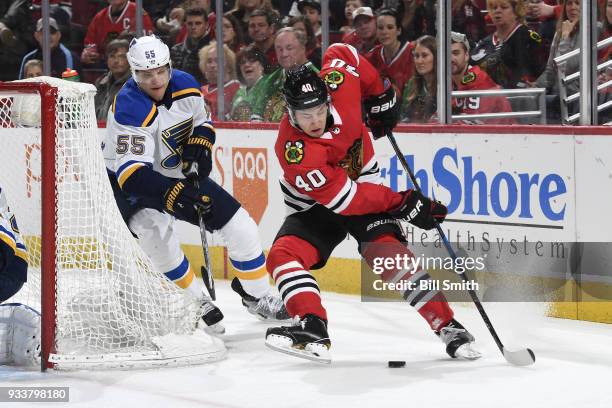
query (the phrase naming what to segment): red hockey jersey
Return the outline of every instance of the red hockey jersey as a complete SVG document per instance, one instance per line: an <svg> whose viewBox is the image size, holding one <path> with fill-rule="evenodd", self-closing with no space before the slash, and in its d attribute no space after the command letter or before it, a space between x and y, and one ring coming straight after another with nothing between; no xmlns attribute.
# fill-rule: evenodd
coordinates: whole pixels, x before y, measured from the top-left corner
<svg viewBox="0 0 612 408"><path fill-rule="evenodd" d="M485 97L453 98L452 102L454 111L458 113L471 114L508 112L512 112L511 106L507 98L503 96L488 96ZM466 72L461 82L456 88L460 91L501 89L501 87L495 83L489 75L477 66L470 66ZM480 124L484 123L491 124L512 124L516 121L511 118L506 119L500 118L498 119L489 119L485 120L479 119L467 119L462 122L466 123L473 124Z"/></svg>
<svg viewBox="0 0 612 408"><path fill-rule="evenodd" d="M132 32L136 32L136 3L129 1L120 16L114 19L111 17L111 7L109 6L103 9L97 13L89 25L86 36L84 40L85 48L89 45L97 45L97 52L104 56L105 48L108 43L119 36L123 31ZM143 27L145 36L153 33L153 24L148 14L143 10Z"/></svg>
<svg viewBox="0 0 612 408"><path fill-rule="evenodd" d="M384 59L383 46L379 44L366 54L366 57L378 71L381 76L389 78L396 89L397 95L402 95L403 91L405 85L413 74L413 61L412 52L414 47L411 42L406 42L401 45L395 56L388 62Z"/></svg>
<svg viewBox="0 0 612 408"><path fill-rule="evenodd" d="M383 93L382 81L375 68L351 46L344 44L332 44L325 53L320 75L327 84L331 97L330 111L334 122L320 138L312 138L291 125L286 114L281 121L275 151L284 173L280 181L286 204L290 212L303 211L318 203L339 214L346 215L357 215L384 212L397 207L401 201L401 195L380 184L379 171L370 136L362 120L361 99Z"/></svg>

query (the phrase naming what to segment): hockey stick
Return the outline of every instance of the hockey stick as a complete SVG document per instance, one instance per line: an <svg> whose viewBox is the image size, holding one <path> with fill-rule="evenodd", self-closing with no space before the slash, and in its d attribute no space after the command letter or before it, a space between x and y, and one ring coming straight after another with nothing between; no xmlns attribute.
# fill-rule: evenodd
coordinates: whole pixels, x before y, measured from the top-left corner
<svg viewBox="0 0 612 408"><path fill-rule="evenodd" d="M204 217L201 209L198 209L198 219L204 259L204 264L201 269L201 273L204 284L212 300L215 301L216 299L214 280L211 269L206 232ZM193 183L199 193L199 184L198 163L191 163L191 167L188 173L188 177Z"/></svg>
<svg viewBox="0 0 612 408"><path fill-rule="evenodd" d="M535 354L531 349L527 348L515 351L511 351L505 348L496 332L477 295L473 289L468 289L468 292L498 347L502 354L508 362L514 365L521 366L532 365L535 361ZM394 150L397 157L410 178L417 192L422 193L417 181L398 145L391 130L387 130L386 135ZM455 253L441 227L439 223L435 222L435 227L453 261L457 260L457 256ZM459 273L464 282L470 282L465 273Z"/></svg>

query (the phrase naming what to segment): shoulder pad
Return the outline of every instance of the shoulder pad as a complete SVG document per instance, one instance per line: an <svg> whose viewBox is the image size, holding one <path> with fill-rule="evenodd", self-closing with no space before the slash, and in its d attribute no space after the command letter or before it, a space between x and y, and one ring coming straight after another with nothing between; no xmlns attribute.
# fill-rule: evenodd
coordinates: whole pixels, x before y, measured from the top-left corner
<svg viewBox="0 0 612 408"><path fill-rule="evenodd" d="M138 127L147 127L151 125L157 116L157 108L152 99L150 98L139 89L134 80L130 78L117 94L113 103L112 109L116 121L123 125Z"/></svg>
<svg viewBox="0 0 612 408"><path fill-rule="evenodd" d="M475 81L476 80L476 76L475 72L471 71L469 71L463 78L461 82L461 83L465 85Z"/></svg>
<svg viewBox="0 0 612 408"><path fill-rule="evenodd" d="M193 96L202 97L199 84L192 75L183 71L179 70L173 70L172 75L169 86L171 87L172 95L173 100L181 99L189 96Z"/></svg>

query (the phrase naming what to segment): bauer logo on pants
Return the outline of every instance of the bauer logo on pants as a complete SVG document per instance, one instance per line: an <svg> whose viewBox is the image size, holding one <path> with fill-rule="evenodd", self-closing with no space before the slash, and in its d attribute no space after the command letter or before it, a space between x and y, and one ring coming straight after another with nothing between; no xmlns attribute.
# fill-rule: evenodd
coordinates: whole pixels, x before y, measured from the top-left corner
<svg viewBox="0 0 612 408"><path fill-rule="evenodd" d="M233 195L242 205L256 222L259 225L268 204L268 172L267 149L263 148L242 148L232 147L233 187Z"/></svg>

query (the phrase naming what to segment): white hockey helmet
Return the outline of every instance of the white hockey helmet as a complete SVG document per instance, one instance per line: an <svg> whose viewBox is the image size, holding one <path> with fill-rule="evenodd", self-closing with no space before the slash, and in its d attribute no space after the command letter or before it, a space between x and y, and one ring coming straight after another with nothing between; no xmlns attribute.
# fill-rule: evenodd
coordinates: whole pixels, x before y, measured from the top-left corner
<svg viewBox="0 0 612 408"><path fill-rule="evenodd" d="M168 65L171 70L171 63L169 47L156 36L152 35L150 36L144 36L139 38L135 38L131 41L127 55L127 59L134 79L137 80L136 71L148 70Z"/></svg>

